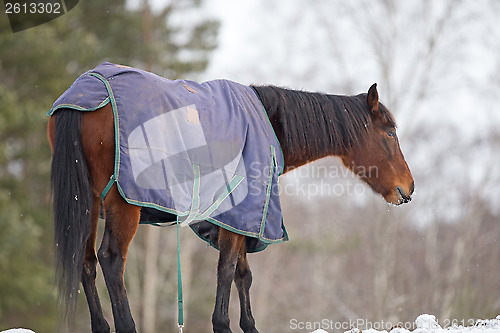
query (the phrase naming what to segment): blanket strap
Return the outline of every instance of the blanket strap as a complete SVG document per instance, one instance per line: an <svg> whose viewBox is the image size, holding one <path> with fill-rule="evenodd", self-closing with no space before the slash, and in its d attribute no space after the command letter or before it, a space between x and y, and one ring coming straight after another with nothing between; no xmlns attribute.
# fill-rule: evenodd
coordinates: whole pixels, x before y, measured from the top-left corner
<svg viewBox="0 0 500 333"><path fill-rule="evenodd" d="M202 221L202 220L206 220L220 205L222 201L226 199L234 190L244 179L245 177L237 175L236 175L231 178L231 179L223 192L215 202L201 214L197 217L197 220Z"/></svg>
<svg viewBox="0 0 500 333"><path fill-rule="evenodd" d="M104 189L100 196L101 198L101 200L102 202L109 191L116 180L116 176L114 173L110 178L109 182L108 183Z"/></svg>
<svg viewBox="0 0 500 333"><path fill-rule="evenodd" d="M193 186L192 206L187 218L182 221L181 226L185 226L189 224L194 221L199 221L206 220L234 190L244 179L245 177L237 175L233 176L227 185L225 189L215 202L202 213L199 212L200 197L199 193L200 189L200 176L199 165L193 164L194 179Z"/></svg>
<svg viewBox="0 0 500 333"><path fill-rule="evenodd" d="M178 299L178 323L179 333L183 332L184 323L183 312L183 300L182 283L181 268L180 247L179 226L180 222L178 218L177 219L177 224L176 222L177 228L177 265Z"/></svg>
<svg viewBox="0 0 500 333"><path fill-rule="evenodd" d="M191 207L188 215L182 223L182 227L187 225L196 219L199 214L200 198L200 166L196 164L192 164L194 178L193 181L193 188L192 193L193 191Z"/></svg>

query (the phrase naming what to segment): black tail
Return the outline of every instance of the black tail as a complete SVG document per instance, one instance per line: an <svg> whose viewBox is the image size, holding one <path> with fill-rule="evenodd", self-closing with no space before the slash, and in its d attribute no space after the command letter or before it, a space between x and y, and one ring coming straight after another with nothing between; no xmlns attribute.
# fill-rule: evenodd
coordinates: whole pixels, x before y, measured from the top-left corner
<svg viewBox="0 0 500 333"><path fill-rule="evenodd" d="M85 246L91 227L92 193L89 175L81 142L80 133L80 128L82 113L74 110L64 109L56 112L55 116L55 138L51 172L51 181L53 200L54 230L54 242L56 266L56 282L59 288L59 300L65 311L65 319L72 320L76 307L76 302L83 265Z"/></svg>

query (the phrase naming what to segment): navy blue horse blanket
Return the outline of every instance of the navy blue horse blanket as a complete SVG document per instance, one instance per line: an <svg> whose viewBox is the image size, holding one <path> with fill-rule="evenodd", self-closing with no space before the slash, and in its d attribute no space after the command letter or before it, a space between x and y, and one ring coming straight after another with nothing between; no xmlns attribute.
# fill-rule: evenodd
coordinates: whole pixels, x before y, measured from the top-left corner
<svg viewBox="0 0 500 333"><path fill-rule="evenodd" d="M116 182L119 192L128 203L141 206L141 223L152 223L178 221L183 225L188 225L201 237L217 248L217 229L215 225L246 236L250 252L260 251L269 244L288 240L282 217L277 184L284 162L280 146L261 102L252 88L227 80L218 80L201 83L184 80L170 80L140 69L108 63L104 63L80 76L54 104L48 116L61 109L72 109L82 111L93 111L111 103L114 115L116 149L114 173L108 185L101 195L103 199L111 186Z"/></svg>

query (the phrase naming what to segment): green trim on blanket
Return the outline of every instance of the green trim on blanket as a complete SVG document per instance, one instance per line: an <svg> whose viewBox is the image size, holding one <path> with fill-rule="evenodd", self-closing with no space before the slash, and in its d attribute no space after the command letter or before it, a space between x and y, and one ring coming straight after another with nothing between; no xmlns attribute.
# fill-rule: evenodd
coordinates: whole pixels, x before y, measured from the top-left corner
<svg viewBox="0 0 500 333"><path fill-rule="evenodd" d="M199 238L208 244L206 245L215 248L213 249L219 250L219 245L212 242L211 241L211 240L204 237L197 233L193 227L193 225L190 225L190 227L195 234ZM262 241L261 242L262 246L250 249L247 248L247 253L256 253L264 250L272 243L266 243ZM207 219L209 222L217 225L227 230L232 231L239 234L243 234L243 232L230 230L230 228L228 228L218 225L218 224ZM246 235L244 236L255 238L254 236L250 236ZM284 242L286 240L284 240L280 242ZM154 224L152 225L156 225L158 224Z"/></svg>
<svg viewBox="0 0 500 333"><path fill-rule="evenodd" d="M51 109L50 111L45 114L48 116L52 116L55 112L56 111L60 109L67 108L79 111L94 111L103 107L108 104L110 101L110 99L108 95L97 107L91 108L83 108L77 105L71 104L61 104L56 107Z"/></svg>
<svg viewBox="0 0 500 333"><path fill-rule="evenodd" d="M105 189L108 188L108 192L111 187L113 183L110 181L114 180L117 184L117 187L121 195L125 198L121 189L118 183L119 167L119 156L120 158L119 149L119 121L116 102L112 89L108 81L101 75L97 73L90 73L90 75L95 77L103 82L108 93L108 97L111 103L112 108L113 112L115 135L115 159L114 172L108 184ZM101 195L101 199L104 200L104 198L107 193L107 190L105 194L104 191Z"/></svg>

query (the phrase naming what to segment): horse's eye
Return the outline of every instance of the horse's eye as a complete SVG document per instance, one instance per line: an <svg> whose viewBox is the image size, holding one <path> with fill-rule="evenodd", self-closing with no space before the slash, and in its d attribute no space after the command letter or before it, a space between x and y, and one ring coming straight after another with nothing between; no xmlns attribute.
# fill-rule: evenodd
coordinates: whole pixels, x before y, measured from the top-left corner
<svg viewBox="0 0 500 333"><path fill-rule="evenodd" d="M392 131L388 131L387 134L389 137L394 138L396 137L396 132L391 130Z"/></svg>

